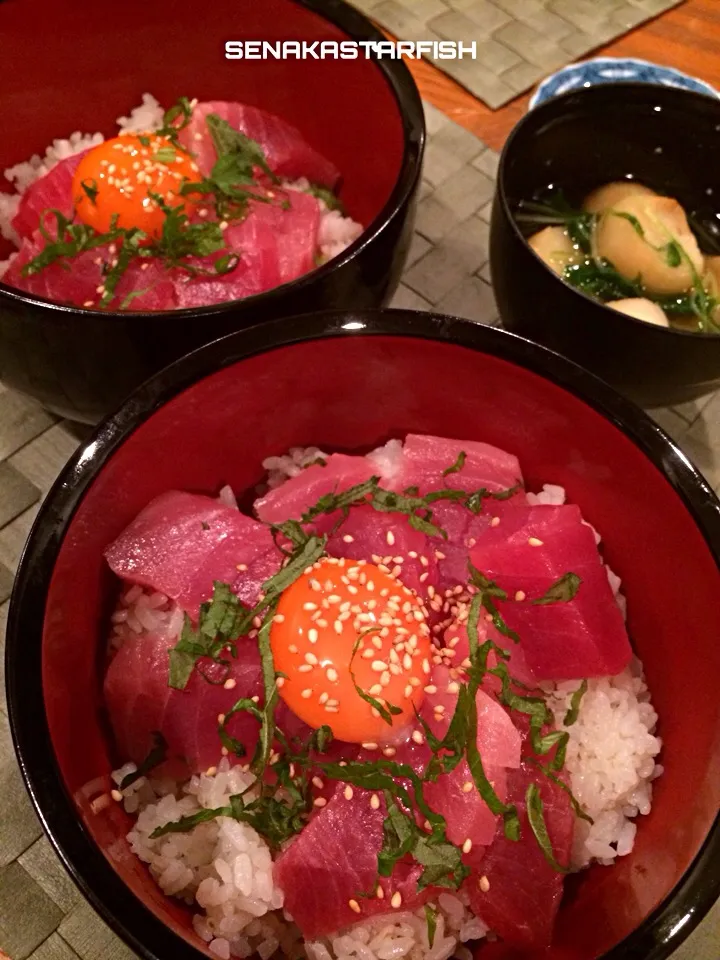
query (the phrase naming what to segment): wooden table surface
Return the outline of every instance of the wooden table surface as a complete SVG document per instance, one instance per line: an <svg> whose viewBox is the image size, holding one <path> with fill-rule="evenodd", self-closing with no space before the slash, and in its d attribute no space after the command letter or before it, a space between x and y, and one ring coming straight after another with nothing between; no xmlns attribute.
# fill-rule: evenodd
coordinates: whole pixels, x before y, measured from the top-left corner
<svg viewBox="0 0 720 960"><path fill-rule="evenodd" d="M677 68L720 88L720 0L687 0L684 4L647 23L608 45L597 50L594 55L634 57ZM501 149L509 132L526 110L529 94L520 97L497 111L491 110L445 75L424 61L407 61L416 79L422 95L452 119L474 133L495 150Z"/></svg>

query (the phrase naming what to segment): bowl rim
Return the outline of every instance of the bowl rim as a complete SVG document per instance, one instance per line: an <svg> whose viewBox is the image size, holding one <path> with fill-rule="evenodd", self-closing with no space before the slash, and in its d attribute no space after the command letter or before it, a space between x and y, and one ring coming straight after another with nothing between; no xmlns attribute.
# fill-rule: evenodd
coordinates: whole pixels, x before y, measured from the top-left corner
<svg viewBox="0 0 720 960"><path fill-rule="evenodd" d="M605 417L640 449L678 494L720 568L720 503L706 482L673 441L646 413L575 363L516 334L457 318L407 310L369 310L361 311L330 311L282 319L239 331L193 351L147 381L131 395L115 413L100 424L69 461L44 500L22 554L9 608L6 647L6 692L13 743L26 787L49 840L80 890L115 932L145 960L196 960L202 955L157 918L125 885L82 824L59 772L45 715L41 671L45 603L56 560L76 510L99 472L126 439L164 404L206 376L255 356L303 342L351 336L406 337L445 343L491 355L524 368L565 389ZM694 929L720 894L720 812L690 865L670 893L633 933L598 960L665 960Z"/></svg>
<svg viewBox="0 0 720 960"><path fill-rule="evenodd" d="M615 95L620 103L631 99L635 102L655 99L659 96L677 100L692 101L699 105L705 104L708 109L714 108L720 125L720 93L714 98L702 93L682 87L674 87L636 81L612 81L571 90L554 96L536 105L523 116L512 129L501 150L496 181L496 196L515 236L536 260L565 288L583 301L604 310L613 309L603 302L572 286L552 271L531 247L519 227L513 210L508 199L505 183L506 170L511 160L511 154L516 148L516 141L527 135L527 130L535 125L542 125L544 120L557 119L564 114L570 100L578 98L589 99L593 98L603 99ZM665 327L643 321L620 311L612 310L638 329L656 332L650 335L683 338L717 340L720 334L703 331L693 331L672 327ZM552 115L559 112L558 118Z"/></svg>
<svg viewBox="0 0 720 960"><path fill-rule="evenodd" d="M3 283L0 277L0 306L4 300L42 309L47 308L63 314L79 314L107 322L117 321L118 317L165 319L171 321L225 314L241 305L252 309L260 303L268 303L322 280L360 255L388 226L404 208L420 177L426 140L426 128L422 100L414 79L404 60L383 58L373 52L366 57L383 76L394 97L403 132L403 148L400 168L390 195L377 215L343 252L299 277L257 294L217 304L157 311L107 310L64 304L26 292ZM351 40L381 42L387 39L362 12L343 0L289 0L341 29ZM22 322L24 318L22 314L15 321Z"/></svg>
<svg viewBox="0 0 720 960"><path fill-rule="evenodd" d="M598 55L582 61L572 63L560 68L539 83L528 102L528 110L531 110L545 102L562 94L553 94L546 96L547 89L559 78L573 74L580 74L589 67L591 69L597 65L629 65L640 68L650 68L676 78L689 81L704 88L707 95L713 98L720 98L720 91L705 81L674 67L657 63L639 57L619 57ZM643 83L656 86L676 87L694 92L702 92L696 88L682 84L663 83L654 81L619 79L588 84L592 86L605 85L612 83Z"/></svg>

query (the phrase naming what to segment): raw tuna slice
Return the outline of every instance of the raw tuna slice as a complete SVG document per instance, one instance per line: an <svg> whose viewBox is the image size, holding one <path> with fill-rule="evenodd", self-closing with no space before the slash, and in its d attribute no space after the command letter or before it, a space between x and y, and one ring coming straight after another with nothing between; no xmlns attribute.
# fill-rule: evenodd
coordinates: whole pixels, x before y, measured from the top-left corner
<svg viewBox="0 0 720 960"><path fill-rule="evenodd" d="M308 144L298 130L280 118L254 107L233 102L211 101L197 104L193 111L191 122L179 135L180 142L194 154L200 170L205 175L209 174L217 158L216 152L206 121L208 114L216 114L230 124L233 128L241 131L261 145L269 166L278 177L297 179L305 177L311 181L331 188L335 187L339 179L339 171Z"/></svg>
<svg viewBox="0 0 720 960"><path fill-rule="evenodd" d="M376 810L370 804L371 792L355 787L350 800L345 797L345 784L339 783L330 800L277 859L273 867L274 880L284 892L284 906L306 938L312 939L345 927L365 917L391 912L390 900L395 891L402 895L403 909L414 910L432 895L432 888L417 891L417 882L422 869L416 864L398 863L392 877L382 879L384 898L358 896L375 889L377 882L377 855L383 844L384 800ZM358 905L359 913L350 907L350 900Z"/></svg>
<svg viewBox="0 0 720 960"><path fill-rule="evenodd" d="M195 670L184 691L168 687L168 649L173 643L167 636L148 634L126 641L112 660L105 678L104 689L105 699L120 756L140 764L148 754L153 744L153 731L160 731L168 743L168 763L162 773L182 778L217 764L221 758L221 742L217 733L218 715L227 712L240 697L262 696L261 664L256 642L249 640L238 641L238 659L231 658L230 675L236 682L235 688L228 690L220 683L210 683ZM228 722L228 732L245 744L250 756L257 741L259 723L247 714L239 713ZM203 668L211 678L218 667L207 660Z"/></svg>
<svg viewBox="0 0 720 960"><path fill-rule="evenodd" d="M154 499L108 548L105 555L112 570L121 578L157 590L176 600L191 616L196 617L200 604L211 597L215 580L231 584L244 603L254 603L261 583L278 570L280 558L268 529L234 509L206 496L170 491Z"/></svg>
<svg viewBox="0 0 720 960"><path fill-rule="evenodd" d="M117 285L114 301L110 305L112 309L120 309L132 311L157 310L171 310L179 306L176 287L171 275L158 258L136 258L129 266ZM96 293L95 300L100 299Z"/></svg>
<svg viewBox="0 0 720 960"><path fill-rule="evenodd" d="M45 248L48 241L37 231L32 237L23 239L19 252L4 277L4 282L33 294L58 302L88 307L98 307L101 297L97 290L103 283L103 266L113 258L107 246L99 247L49 265L36 274L22 276L22 268ZM170 275L160 261L154 258L143 259L135 258L117 284L114 301L110 304L111 309L146 310L167 310L177 306L174 284Z"/></svg>
<svg viewBox="0 0 720 960"><path fill-rule="evenodd" d="M333 492L341 492L355 485L368 480L374 475L373 464L364 457L353 457L340 454L333 454L328 458L325 466L312 465L255 501L255 510L262 521L273 523L279 523L292 518L298 519L307 509L315 504L323 495Z"/></svg>
<svg viewBox="0 0 720 960"><path fill-rule="evenodd" d="M438 587L437 564L433 551L428 549L428 538L422 533L410 527L405 516L378 512L370 506L352 507L347 519L328 542L327 551L330 556L343 557L377 563L379 558L392 569L399 567L398 578L408 588L414 590L421 596L426 595L428 587ZM326 526L331 527L335 521L331 517L326 524L318 524L319 529L324 530Z"/></svg>
<svg viewBox="0 0 720 960"><path fill-rule="evenodd" d="M527 663L523 647L500 634L493 624L481 617L478 626L478 640L480 645L490 639L510 655L506 662L511 677L528 687L537 687L537 681ZM469 664L469 642L465 623L455 623L446 630L443 637L446 655L452 650L452 665L454 669ZM500 688L500 680L492 676L486 676L483 682L483 687L493 694L497 694ZM488 667L491 669L497 665L497 656L491 651L488 657Z"/></svg>
<svg viewBox="0 0 720 960"><path fill-rule="evenodd" d="M17 256L13 261L3 278L3 282L32 294L57 302L77 305L96 304L99 298L97 288L102 282L102 259L108 256L106 247L82 253L68 261L57 261L37 273L26 276L21 275L23 267L46 247L46 241L38 231L29 238L23 240Z"/></svg>
<svg viewBox="0 0 720 960"><path fill-rule="evenodd" d="M474 441L460 441L431 436L408 434L403 449L403 466L400 479L395 481L405 487L419 485L421 493L429 490L450 488L474 491L484 487L493 492L511 488L522 482L522 474L516 457L488 444ZM461 452L466 454L463 466L457 471L444 476L444 472L456 463Z"/></svg>
<svg viewBox="0 0 720 960"><path fill-rule="evenodd" d="M226 245L225 254L237 254L240 259L235 269L228 273L209 276L190 277L186 271L175 271L175 288L179 307L188 307L245 298L260 293L297 278L314 269L320 219L320 208L315 197L293 191L274 190L272 203L252 202L249 214L240 222L231 224L224 233ZM193 266L212 271L222 251L208 257L192 259ZM286 209L279 201L279 197L289 205Z"/></svg>
<svg viewBox="0 0 720 960"><path fill-rule="evenodd" d="M472 909L492 930L509 944L539 949L550 945L554 922L562 896L563 878L546 859L532 833L525 810L525 796L529 784L534 783L538 786L544 807L544 815L556 859L563 865L568 864L572 843L574 817L568 795L527 762L508 774L508 801L517 805L521 824L521 836L518 842L507 840L500 827L477 870L466 882Z"/></svg>
<svg viewBox="0 0 720 960"><path fill-rule="evenodd" d="M473 848L486 846L492 842L496 832L497 816L493 814L474 786L467 763L463 760L450 774L444 775L426 786L425 795L431 807L447 819L449 840L461 847L469 838ZM505 802L507 769L520 766L521 737L508 715L498 703L481 689L476 698L478 714L477 744L486 776L501 801ZM431 688L421 710L423 717L437 737L441 738L446 734L457 703L457 696L448 667L436 665L431 676Z"/></svg>
<svg viewBox="0 0 720 960"><path fill-rule="evenodd" d="M573 506L509 506L498 525L487 530L471 554L474 565L508 593L509 600L498 605L508 625L518 633L528 666L538 681L616 675L630 663L631 648L624 622L611 588L590 527L583 523L578 508ZM569 572L576 574L583 580L576 595L571 601L538 605L532 601L543 597L550 586ZM520 590L526 599L514 600Z"/></svg>
<svg viewBox="0 0 720 960"><path fill-rule="evenodd" d="M12 221L12 226L21 237L29 237L38 230L41 216L44 211L51 209L59 211L68 218L72 217L74 209L74 199L72 193L72 179L81 159L88 151L84 151L60 161L46 174L29 186L23 194L18 210ZM52 217L50 222L54 225L55 221Z"/></svg>

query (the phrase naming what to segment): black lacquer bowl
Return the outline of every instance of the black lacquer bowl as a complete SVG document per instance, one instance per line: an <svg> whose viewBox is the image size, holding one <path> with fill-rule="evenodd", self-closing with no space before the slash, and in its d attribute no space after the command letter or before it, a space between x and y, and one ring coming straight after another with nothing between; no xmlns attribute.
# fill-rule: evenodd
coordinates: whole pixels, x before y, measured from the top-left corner
<svg viewBox="0 0 720 960"><path fill-rule="evenodd" d="M424 142L424 121L420 98L410 72L401 60L367 58L362 47L356 59L224 59L226 40L383 40L367 18L340 0L215 0L205 8L194 0L125 0L111 23L93 0L64 4L51 0L17 0L0 4L0 97L4 135L0 144L0 170L44 151L48 144L77 130L115 135L114 120L139 103L145 90L169 106L182 94L204 100L239 100L272 112L299 128L310 144L337 166L344 180L340 195L350 215L367 229L345 253L294 282L233 304L170 312L122 314L59 306L0 284L0 380L36 398L56 413L81 421L96 422L149 375L190 350L233 331L277 317L330 308L362 308L386 305L397 287L411 237ZM12 250L0 237L0 260Z"/></svg>
<svg viewBox="0 0 720 960"><path fill-rule="evenodd" d="M654 422L583 369L521 337L461 320L405 311L359 311L287 319L234 334L185 357L141 387L74 457L45 501L25 549L9 612L6 659L9 716L22 771L45 829L84 894L143 960L199 960L202 945L192 929L189 908L163 895L125 841L131 822L119 804L94 802L110 788L109 773L118 764L104 714L101 679L106 628L115 588L102 551L152 498L171 488L211 493L227 482L240 494L253 490L262 476L262 459L296 445L359 452L411 431L491 442L518 455L530 490L546 482L560 483L602 535L607 562L622 577L632 639L642 660L660 721L664 774L653 785L653 811L640 821L633 853L568 881L551 950L512 951L499 942L478 947L478 960L666 960L707 911L720 892L720 717L716 703L720 665L720 505L701 477Z"/></svg>
<svg viewBox="0 0 720 960"><path fill-rule="evenodd" d="M635 401L649 408L689 401L720 386L720 335L695 333L655 326L619 313L567 285L548 269L529 247L515 219L520 201L532 199L552 183L577 205L593 187L632 176L658 192L674 197L704 226L717 250L705 249L707 253L720 252L720 185L717 174L720 151L720 100L680 89L642 84L609 84L580 90L553 99L531 111L513 130L501 156L491 230L491 270L499 311L505 326L561 353L588 368Z"/></svg>

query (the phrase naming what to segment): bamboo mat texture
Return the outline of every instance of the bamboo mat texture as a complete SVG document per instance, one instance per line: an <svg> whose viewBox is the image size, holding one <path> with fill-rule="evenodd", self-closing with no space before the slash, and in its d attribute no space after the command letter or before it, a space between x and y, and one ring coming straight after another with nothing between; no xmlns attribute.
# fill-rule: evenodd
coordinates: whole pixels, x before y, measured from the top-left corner
<svg viewBox="0 0 720 960"><path fill-rule="evenodd" d="M492 109L496 109L528 90L544 77L586 55L652 18L680 4L684 0L350 0L355 6L399 40L477 42L477 59L433 60L433 65L453 78Z"/></svg>

